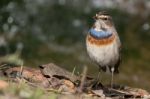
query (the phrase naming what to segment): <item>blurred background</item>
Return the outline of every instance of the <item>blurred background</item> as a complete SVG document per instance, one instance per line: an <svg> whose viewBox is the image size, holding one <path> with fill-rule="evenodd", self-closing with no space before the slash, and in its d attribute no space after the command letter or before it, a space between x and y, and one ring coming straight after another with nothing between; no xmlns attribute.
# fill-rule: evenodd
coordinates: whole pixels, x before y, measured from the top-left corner
<svg viewBox="0 0 150 99"><path fill-rule="evenodd" d="M84 65L88 66L88 74L95 77L98 73L98 68L89 58L86 52L85 43L85 37L88 30L92 25L94 21L92 18L97 12L105 10L112 16L116 27L121 39L122 43L122 62L120 68L120 74L115 76L115 82L122 85L128 85L133 87L137 87L146 89L150 91L150 26L150 0L0 0L0 64L5 62L20 65L30 66L37 68L41 64L45 64L51 62L53 62L71 71L76 67L76 72L81 73ZM110 82L110 76L111 75L107 76L103 73L102 81L107 83Z"/></svg>

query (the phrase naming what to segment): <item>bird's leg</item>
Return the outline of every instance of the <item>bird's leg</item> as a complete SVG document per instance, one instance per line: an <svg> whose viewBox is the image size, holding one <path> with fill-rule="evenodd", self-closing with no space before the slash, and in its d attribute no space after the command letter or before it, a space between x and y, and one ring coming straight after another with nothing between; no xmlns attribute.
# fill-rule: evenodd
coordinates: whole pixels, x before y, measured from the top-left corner
<svg viewBox="0 0 150 99"><path fill-rule="evenodd" d="M101 69L99 69L98 75L96 80L98 81L96 82L100 82L101 78L100 77L101 73Z"/></svg>
<svg viewBox="0 0 150 99"><path fill-rule="evenodd" d="M114 67L111 67L111 88L113 88L113 82L114 78L113 80L114 72Z"/></svg>
<svg viewBox="0 0 150 99"><path fill-rule="evenodd" d="M96 79L95 86L96 89L102 87L101 80L101 76L102 78L101 74L101 70L100 68Z"/></svg>

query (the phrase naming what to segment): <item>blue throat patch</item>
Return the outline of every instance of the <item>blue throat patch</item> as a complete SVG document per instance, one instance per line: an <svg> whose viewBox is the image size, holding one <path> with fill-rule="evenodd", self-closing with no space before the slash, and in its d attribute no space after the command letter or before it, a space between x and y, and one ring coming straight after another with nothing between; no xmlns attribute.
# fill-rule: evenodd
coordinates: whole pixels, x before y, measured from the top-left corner
<svg viewBox="0 0 150 99"><path fill-rule="evenodd" d="M90 35L95 38L100 39L108 38L108 37L112 36L112 33L109 31L96 31L95 29L91 28L89 31Z"/></svg>

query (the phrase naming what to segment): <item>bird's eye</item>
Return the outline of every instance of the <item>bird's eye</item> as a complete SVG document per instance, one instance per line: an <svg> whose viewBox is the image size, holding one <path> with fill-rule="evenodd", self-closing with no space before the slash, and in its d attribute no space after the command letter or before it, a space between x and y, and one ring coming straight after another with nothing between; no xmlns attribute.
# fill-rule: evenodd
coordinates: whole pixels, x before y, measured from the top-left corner
<svg viewBox="0 0 150 99"><path fill-rule="evenodd" d="M103 18L103 20L108 20L107 16L106 18Z"/></svg>

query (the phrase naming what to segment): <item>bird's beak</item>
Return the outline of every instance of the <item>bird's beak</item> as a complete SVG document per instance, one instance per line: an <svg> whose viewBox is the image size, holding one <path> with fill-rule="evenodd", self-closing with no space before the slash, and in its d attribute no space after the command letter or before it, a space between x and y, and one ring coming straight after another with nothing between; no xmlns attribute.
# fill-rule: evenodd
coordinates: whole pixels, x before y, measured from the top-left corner
<svg viewBox="0 0 150 99"><path fill-rule="evenodd" d="M98 14L96 14L96 15L92 17L96 20L98 19Z"/></svg>
<svg viewBox="0 0 150 99"><path fill-rule="evenodd" d="M94 18L92 19L97 20L97 17L95 16L92 17Z"/></svg>

